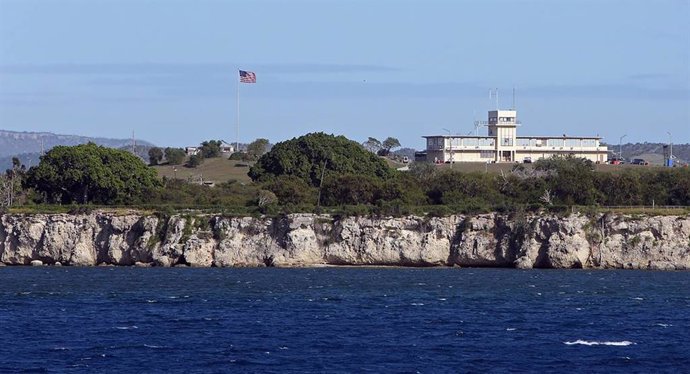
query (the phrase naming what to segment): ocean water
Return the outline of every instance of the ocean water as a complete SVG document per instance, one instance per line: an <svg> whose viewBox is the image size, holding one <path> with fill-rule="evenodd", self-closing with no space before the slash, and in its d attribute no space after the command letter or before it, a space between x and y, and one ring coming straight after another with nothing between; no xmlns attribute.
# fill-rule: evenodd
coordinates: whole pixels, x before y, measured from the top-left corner
<svg viewBox="0 0 690 374"><path fill-rule="evenodd" d="M690 371L690 272L480 269L434 268L373 268L255 269L0 267L0 372L235 373L317 373L362 372L443 373L482 372L670 373Z"/></svg>

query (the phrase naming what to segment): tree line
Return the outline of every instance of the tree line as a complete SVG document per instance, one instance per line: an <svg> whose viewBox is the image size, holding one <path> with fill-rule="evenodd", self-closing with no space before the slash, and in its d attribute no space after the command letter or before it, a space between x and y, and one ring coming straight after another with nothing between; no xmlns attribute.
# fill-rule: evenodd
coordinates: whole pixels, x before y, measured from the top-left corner
<svg viewBox="0 0 690 374"><path fill-rule="evenodd" d="M205 159L222 157L222 140L208 140L200 143L195 153L188 155L184 149L171 147L164 148L156 147L152 147L148 150L149 162L149 166L162 165L183 165L187 167L195 168L201 165ZM240 152L236 150L229 158L234 160L253 161L257 159L267 151L270 145L269 141L263 138L259 138L248 144L245 152Z"/></svg>
<svg viewBox="0 0 690 374"><path fill-rule="evenodd" d="M157 178L156 171L128 152L98 146L92 143L71 147L61 146L53 148L42 157L40 164L27 170L18 163L0 178L0 201L4 206L22 204L82 204L148 206L164 206L171 205L224 207L240 211L274 212L313 211L345 207L357 214L372 212L395 214L423 211L433 211L440 214L499 210L556 208L573 205L597 206L628 205L690 205L690 171L686 168L644 168L623 170L619 173L596 172L591 161L575 158L556 158L540 160L530 166L518 164L509 172L494 174L477 172L466 173L426 163L413 163L408 171L403 172L390 168L382 158L358 143L341 136L313 133L275 144L271 151L261 154L248 173L254 182L248 184L230 181L211 188L173 179Z"/></svg>

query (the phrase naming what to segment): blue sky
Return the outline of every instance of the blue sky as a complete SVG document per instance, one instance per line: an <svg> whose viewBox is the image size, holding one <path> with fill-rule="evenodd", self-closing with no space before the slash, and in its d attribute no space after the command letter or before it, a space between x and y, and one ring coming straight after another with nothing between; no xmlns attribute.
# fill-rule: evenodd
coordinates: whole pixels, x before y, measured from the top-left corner
<svg viewBox="0 0 690 374"><path fill-rule="evenodd" d="M240 85L240 141L248 142L261 136L275 142L316 131L339 134L360 142L370 137L396 136L405 147L424 148L423 135L473 132L473 119L483 120L496 103L488 98L488 89L498 87L500 107L512 107L512 91L515 86L520 135L599 135L613 145L625 134L624 142L668 142L670 132L675 143L690 143L690 0L640 0L486 1L296 0L283 1L157 0L0 0L0 130L43 131L91 136L128 138L134 130L137 137L164 146L185 146L209 139L236 140L236 100L239 68L256 72L258 83Z"/></svg>

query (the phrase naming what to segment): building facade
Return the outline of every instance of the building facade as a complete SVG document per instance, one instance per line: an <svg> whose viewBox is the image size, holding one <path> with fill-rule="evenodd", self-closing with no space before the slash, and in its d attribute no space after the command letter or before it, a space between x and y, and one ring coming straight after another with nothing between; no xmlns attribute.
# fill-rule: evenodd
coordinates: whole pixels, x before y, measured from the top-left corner
<svg viewBox="0 0 690 374"><path fill-rule="evenodd" d="M568 136L564 135L560 137L536 136L517 136L518 123L516 110L494 110L488 112L488 121L480 123L488 127L488 136L437 135L433 136L426 136L426 157L427 161L439 163L460 162L529 162L544 158L548 158L556 156L571 156L590 160L596 163L606 163L608 159L608 148L600 144L601 137L595 136Z"/></svg>

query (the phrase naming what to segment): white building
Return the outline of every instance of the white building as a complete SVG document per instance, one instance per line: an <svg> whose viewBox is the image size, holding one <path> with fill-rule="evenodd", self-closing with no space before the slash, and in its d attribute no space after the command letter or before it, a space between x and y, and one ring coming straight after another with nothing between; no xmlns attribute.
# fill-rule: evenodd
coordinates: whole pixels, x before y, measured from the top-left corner
<svg viewBox="0 0 690 374"><path fill-rule="evenodd" d="M220 144L221 152L224 153L234 153L235 151L235 146L223 140L221 140L221 146Z"/></svg>
<svg viewBox="0 0 690 374"><path fill-rule="evenodd" d="M453 162L516 162L533 161L543 158L572 155L574 157L585 158L597 163L606 163L608 156L608 148L600 144L601 137L597 136L568 136L564 135L560 137L536 136L517 136L517 128L519 124L516 110L494 110L488 112L488 122L481 122L488 127L488 136L437 135L433 136L425 136L426 144L427 161L442 163Z"/></svg>

